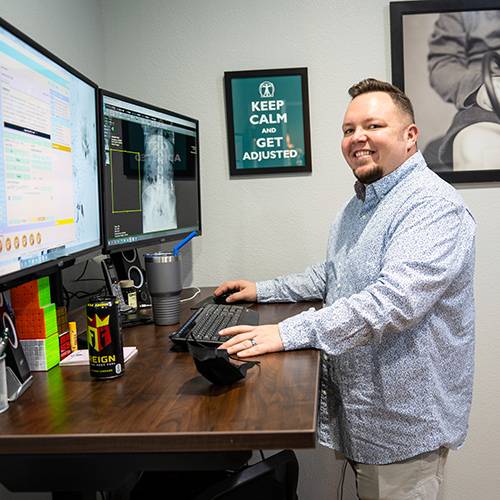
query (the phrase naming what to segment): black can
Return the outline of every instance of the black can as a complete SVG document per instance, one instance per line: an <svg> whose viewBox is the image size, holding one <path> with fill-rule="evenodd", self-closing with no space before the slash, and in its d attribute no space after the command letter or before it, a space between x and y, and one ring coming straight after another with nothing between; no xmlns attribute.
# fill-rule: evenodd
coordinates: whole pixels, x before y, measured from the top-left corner
<svg viewBox="0 0 500 500"><path fill-rule="evenodd" d="M87 338L89 357L90 372L91 376L97 379L105 379L114 378L122 375L124 371L124 362L123 345L121 335L119 317L119 302L117 298L110 296L99 297L87 304Z"/></svg>

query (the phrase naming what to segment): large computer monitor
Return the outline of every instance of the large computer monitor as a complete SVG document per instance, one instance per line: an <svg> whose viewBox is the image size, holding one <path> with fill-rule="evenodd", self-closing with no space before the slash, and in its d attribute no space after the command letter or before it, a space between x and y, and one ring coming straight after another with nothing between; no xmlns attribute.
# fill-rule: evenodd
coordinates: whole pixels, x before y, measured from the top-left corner
<svg viewBox="0 0 500 500"><path fill-rule="evenodd" d="M0 18L0 289L4 289L24 280L31 279L73 262L76 257L100 251L101 247L99 197L97 86L92 82Z"/></svg>
<svg viewBox="0 0 500 500"><path fill-rule="evenodd" d="M102 185L105 250L110 253L126 250L180 238L194 231L201 232L200 191L198 143L198 120L106 91L101 90L102 147L103 153Z"/></svg>

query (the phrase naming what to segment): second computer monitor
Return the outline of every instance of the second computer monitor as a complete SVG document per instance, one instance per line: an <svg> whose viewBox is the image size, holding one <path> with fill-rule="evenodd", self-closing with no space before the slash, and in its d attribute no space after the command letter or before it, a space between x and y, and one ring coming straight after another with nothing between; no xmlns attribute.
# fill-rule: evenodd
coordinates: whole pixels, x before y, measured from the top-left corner
<svg viewBox="0 0 500 500"><path fill-rule="evenodd" d="M103 192L104 236L105 249L109 252L128 249L179 238L193 231L201 231L199 166L198 145L198 120L106 91L101 91L101 100L103 164L102 184Z"/></svg>

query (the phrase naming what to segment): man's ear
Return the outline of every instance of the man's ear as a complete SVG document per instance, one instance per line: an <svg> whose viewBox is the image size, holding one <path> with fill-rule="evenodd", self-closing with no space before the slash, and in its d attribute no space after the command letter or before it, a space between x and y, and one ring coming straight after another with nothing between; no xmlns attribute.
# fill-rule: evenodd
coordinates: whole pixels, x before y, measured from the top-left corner
<svg viewBox="0 0 500 500"><path fill-rule="evenodd" d="M419 130L415 124L412 124L407 127L406 133L407 147L408 151L409 151L413 148L417 149L416 148L417 140L419 134Z"/></svg>

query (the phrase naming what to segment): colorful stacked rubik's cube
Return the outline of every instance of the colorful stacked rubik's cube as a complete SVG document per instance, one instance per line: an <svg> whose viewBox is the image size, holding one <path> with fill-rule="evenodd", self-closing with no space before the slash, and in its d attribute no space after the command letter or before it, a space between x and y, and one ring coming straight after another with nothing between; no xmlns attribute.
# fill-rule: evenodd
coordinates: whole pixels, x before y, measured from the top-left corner
<svg viewBox="0 0 500 500"><path fill-rule="evenodd" d="M56 306L57 326L59 334L60 358L62 360L71 353L71 349L70 334L69 330L68 323L67 311L65 306Z"/></svg>
<svg viewBox="0 0 500 500"><path fill-rule="evenodd" d="M60 359L59 339L55 304L51 303L50 286L49 277L38 279L11 289L11 296L12 306L15 312L16 330L30 367L31 371L46 371L59 363Z"/></svg>

